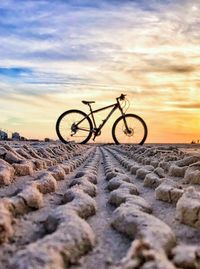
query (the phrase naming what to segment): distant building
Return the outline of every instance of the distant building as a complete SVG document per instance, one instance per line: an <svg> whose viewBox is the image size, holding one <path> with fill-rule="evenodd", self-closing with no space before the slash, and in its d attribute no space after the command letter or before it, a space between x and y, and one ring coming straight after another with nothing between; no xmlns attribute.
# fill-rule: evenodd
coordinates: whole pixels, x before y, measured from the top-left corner
<svg viewBox="0 0 200 269"><path fill-rule="evenodd" d="M44 142L53 142L55 140L48 138L44 138Z"/></svg>
<svg viewBox="0 0 200 269"><path fill-rule="evenodd" d="M14 132L13 134L12 132L12 140L19 141L21 138L19 133L18 132Z"/></svg>
<svg viewBox="0 0 200 269"><path fill-rule="evenodd" d="M0 131L0 140L7 140L8 138L8 134L5 132L1 130Z"/></svg>
<svg viewBox="0 0 200 269"><path fill-rule="evenodd" d="M196 142L196 140L192 140L191 143L192 144L199 144L200 142L199 138Z"/></svg>
<svg viewBox="0 0 200 269"><path fill-rule="evenodd" d="M25 137L21 136L20 139L22 141L26 141L29 140Z"/></svg>

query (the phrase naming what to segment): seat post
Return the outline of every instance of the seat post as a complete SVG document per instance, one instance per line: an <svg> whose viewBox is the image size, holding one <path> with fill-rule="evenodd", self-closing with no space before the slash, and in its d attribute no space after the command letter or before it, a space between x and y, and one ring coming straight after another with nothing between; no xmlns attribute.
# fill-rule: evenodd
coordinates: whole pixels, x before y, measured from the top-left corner
<svg viewBox="0 0 200 269"><path fill-rule="evenodd" d="M92 108L90 104L88 104L90 110L93 123L95 128L96 128L96 124L93 113Z"/></svg>
<svg viewBox="0 0 200 269"><path fill-rule="evenodd" d="M92 109L90 104L88 104L90 111L91 113L92 111Z"/></svg>

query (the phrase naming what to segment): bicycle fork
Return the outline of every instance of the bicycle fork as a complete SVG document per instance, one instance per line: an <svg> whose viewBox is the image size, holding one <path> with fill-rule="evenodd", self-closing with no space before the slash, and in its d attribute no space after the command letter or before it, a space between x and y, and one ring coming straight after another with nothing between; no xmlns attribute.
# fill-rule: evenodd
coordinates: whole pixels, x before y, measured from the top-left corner
<svg viewBox="0 0 200 269"><path fill-rule="evenodd" d="M122 116L123 116L123 119L126 131L128 132L126 133L130 133L130 131L127 124L124 113Z"/></svg>

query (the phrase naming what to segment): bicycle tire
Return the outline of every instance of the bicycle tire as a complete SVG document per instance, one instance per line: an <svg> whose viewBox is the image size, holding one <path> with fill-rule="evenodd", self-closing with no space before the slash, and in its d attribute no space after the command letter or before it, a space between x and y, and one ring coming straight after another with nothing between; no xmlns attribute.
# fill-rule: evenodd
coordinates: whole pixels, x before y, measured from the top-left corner
<svg viewBox="0 0 200 269"><path fill-rule="evenodd" d="M66 140L63 136L60 131L60 125L63 118L70 114L75 113L81 114L81 115L85 117L85 118L88 122L89 126L89 130L88 135L83 141L77 143L76 141L75 143L79 144L83 144L87 143L90 139L92 135L92 133L93 125L91 120L87 115L87 114L79 110L73 109L74 110L70 110L66 111L60 115L56 122L56 132L58 137L61 141L62 142L66 144L70 142L71 141Z"/></svg>
<svg viewBox="0 0 200 269"><path fill-rule="evenodd" d="M137 115L133 114L127 114L123 116L120 116L114 123L112 129L112 135L113 139L116 144L120 144L120 143L117 137L116 136L116 130L118 123L122 120L123 120L124 116L126 118L130 117L128 118L133 118L140 123L143 128L144 133L143 134L140 141L136 144L143 145L146 140L148 134L148 130L147 126L145 122L142 118Z"/></svg>

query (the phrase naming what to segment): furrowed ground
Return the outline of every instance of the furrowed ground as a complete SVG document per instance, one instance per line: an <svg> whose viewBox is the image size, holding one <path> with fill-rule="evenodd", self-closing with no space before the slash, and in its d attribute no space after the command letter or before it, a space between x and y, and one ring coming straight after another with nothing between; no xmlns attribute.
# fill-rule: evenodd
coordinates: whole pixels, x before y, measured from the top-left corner
<svg viewBox="0 0 200 269"><path fill-rule="evenodd" d="M83 145L52 143L0 142L0 269L62 269L66 268L77 269L92 269L96 268L125 269L200 269L200 151L198 146L154 145L135 146L131 145Z"/></svg>

